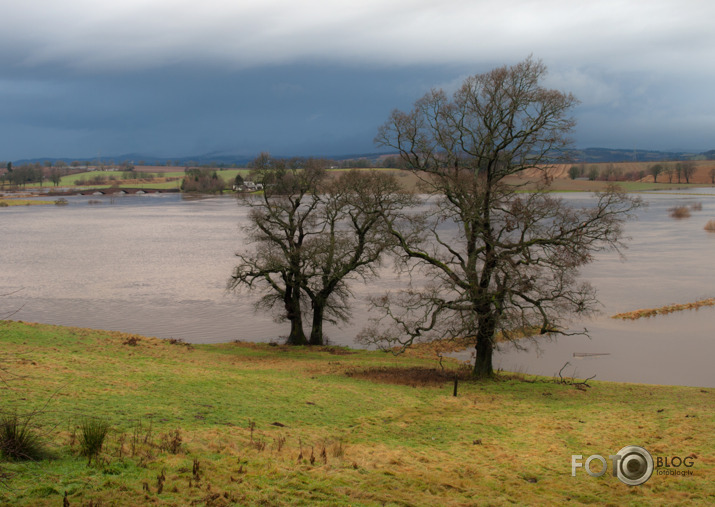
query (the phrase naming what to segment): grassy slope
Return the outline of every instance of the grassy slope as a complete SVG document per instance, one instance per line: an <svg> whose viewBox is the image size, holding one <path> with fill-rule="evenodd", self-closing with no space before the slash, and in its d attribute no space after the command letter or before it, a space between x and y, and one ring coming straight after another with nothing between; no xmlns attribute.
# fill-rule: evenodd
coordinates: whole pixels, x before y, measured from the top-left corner
<svg viewBox="0 0 715 507"><path fill-rule="evenodd" d="M545 380L530 382L515 378L497 381L461 383L459 397L452 397L452 383L401 385L363 377L358 372L375 367L435 367L435 361L360 351L339 355L340 349L316 350L236 343L190 347L139 336L137 345L129 345L129 334L7 322L0 324L1 401L5 411L45 408L38 418L55 459L30 464L4 463L5 485L0 485L0 505L59 505L66 490L70 504L167 505L289 504L362 505L492 505L576 502L606 504L637 504L652 502L691 504L715 502L713 425L715 421L715 389L687 388L592 382L593 388L583 390ZM693 478L653 476L644 486L628 487L609 474L599 478L569 475L571 455L611 454L628 444L643 445L655 455L697 455ZM85 416L105 417L114 428L98 465L88 466L71 443L74 425ZM181 430L181 452L172 455L162 444L173 429ZM161 494L157 492L157 478L163 471L166 478ZM192 475L194 460L200 464L199 481Z"/></svg>

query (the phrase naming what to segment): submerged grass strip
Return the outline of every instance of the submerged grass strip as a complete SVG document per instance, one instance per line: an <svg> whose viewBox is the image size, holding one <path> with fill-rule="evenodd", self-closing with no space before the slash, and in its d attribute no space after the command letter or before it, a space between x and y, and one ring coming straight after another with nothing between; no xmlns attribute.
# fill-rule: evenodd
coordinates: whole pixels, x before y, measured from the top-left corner
<svg viewBox="0 0 715 507"><path fill-rule="evenodd" d="M53 201L46 201L23 199L0 199L0 207L17 206L43 205L55 204Z"/></svg>
<svg viewBox="0 0 715 507"><path fill-rule="evenodd" d="M709 298L690 303L667 305L659 308L647 309L641 309L629 312L616 314L611 317L612 319L635 320L645 317L651 317L657 315L663 315L680 311L696 309L706 306L715 306L715 298Z"/></svg>

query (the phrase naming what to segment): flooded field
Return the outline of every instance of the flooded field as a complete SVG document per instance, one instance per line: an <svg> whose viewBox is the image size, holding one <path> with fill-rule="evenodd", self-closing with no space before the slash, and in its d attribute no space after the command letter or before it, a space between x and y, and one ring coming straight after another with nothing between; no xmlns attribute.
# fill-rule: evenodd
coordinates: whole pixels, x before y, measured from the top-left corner
<svg viewBox="0 0 715 507"><path fill-rule="evenodd" d="M241 340L274 341L287 331L286 325L273 322L272 316L254 314L251 295L226 294L225 285L235 263L234 253L242 248L240 226L246 214L231 197L185 200L175 193L162 195L97 198L102 204L88 205L88 197L71 197L69 206L23 206L0 209L0 233L3 239L0 261L0 310L11 319L117 330L202 343ZM565 337L528 346L524 352L507 345L496 355L495 365L506 370L554 375L568 362L563 374L607 380L706 386L715 386L715 376L709 363L715 351L715 308L707 308L634 321L619 321L608 318L616 313L715 296L712 252L715 247L715 234L702 230L708 220L715 218L715 196L710 189L697 189L690 192L648 194L643 196L650 206L639 212L639 220L628 224L627 233L632 239L623 259L616 253L602 254L582 272L598 288L603 314L586 322L573 322L574 329L588 328L590 337ZM333 343L350 345L368 316L365 303L358 301L353 323L343 328L328 327L327 332ZM354 287L359 298L399 283L389 272L378 285ZM670 217L667 210L674 206L688 206L699 203L703 206L681 221ZM564 198L577 204L589 200L587 194L564 194Z"/></svg>

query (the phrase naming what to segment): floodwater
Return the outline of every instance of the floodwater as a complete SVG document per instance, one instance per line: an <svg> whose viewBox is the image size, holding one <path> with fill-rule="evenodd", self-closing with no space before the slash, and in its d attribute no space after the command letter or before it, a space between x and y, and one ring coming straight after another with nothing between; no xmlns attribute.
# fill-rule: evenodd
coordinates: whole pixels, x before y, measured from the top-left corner
<svg viewBox="0 0 715 507"><path fill-rule="evenodd" d="M244 248L240 227L246 212L229 196L186 201L176 194L91 198L102 203L90 205L86 196L69 197L70 205L0 208L0 295L0 315L19 320L108 329L201 343L241 340L274 341L287 332L287 325L275 323L271 316L253 312L254 295L226 293L226 283L236 262L235 252ZM626 226L630 240L625 260L615 253L602 253L582 274L598 288L603 314L584 322L573 322L573 330L588 328L590 338L578 336L563 337L529 346L525 352L506 346L495 357L495 365L509 371L554 375L568 362L561 374L621 381L715 387L715 373L710 364L715 352L715 307L632 321L610 320L610 314L715 296L712 254L715 244L715 234L702 230L706 222L715 217L715 193L710 189L698 189L689 193L663 193L643 195L650 207L639 212L639 220ZM363 298L400 282L389 272L373 285L354 285L357 300L353 322L343 328L329 327L325 330L333 343L350 345L369 315ZM680 221L668 217L668 207L701 203L703 209ZM590 199L586 194L564 195L577 205Z"/></svg>
<svg viewBox="0 0 715 507"><path fill-rule="evenodd" d="M589 336L563 336L554 340L528 344L526 352L508 344L495 356L495 366L506 370L555 376L568 361L561 375L629 382L715 387L715 370L712 366L712 359L715 354L715 307L707 307L632 321L610 319L613 314L645 308L655 308L674 303L686 303L715 296L715 233L704 231L705 224L715 217L715 192L711 189L695 189L689 192L647 194L642 196L649 206L638 213L638 220L627 225L626 234L631 237L623 260L617 253L598 254L595 262L582 269L582 277L597 287L602 313L592 319L574 323L572 330L588 329ZM690 218L678 220L669 217L668 209L674 206L688 206L700 203L703 210L692 210ZM575 202L584 196L572 196Z"/></svg>

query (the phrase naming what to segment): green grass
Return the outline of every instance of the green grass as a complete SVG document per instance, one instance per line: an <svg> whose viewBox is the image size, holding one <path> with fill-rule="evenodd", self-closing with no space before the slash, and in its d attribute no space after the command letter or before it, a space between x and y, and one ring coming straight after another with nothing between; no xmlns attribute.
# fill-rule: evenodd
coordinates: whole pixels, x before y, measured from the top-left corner
<svg viewBox="0 0 715 507"><path fill-rule="evenodd" d="M98 176L102 176L107 178L105 183L97 185L86 185L79 188L109 188L114 182L109 180L109 176L115 176L118 187L167 189L180 188L181 180L185 174L183 170L181 171L176 171L157 173L150 173L160 178L178 178L177 180L156 182L131 180L127 181L122 180L123 171L91 171L64 176L60 179L59 187L70 187L77 186L77 181L81 179L88 180ZM241 174L245 179L250 171L243 169L228 169L226 170L217 170L217 174L226 181L229 189L233 183L237 174ZM39 183L28 184L26 188L33 189L37 189L41 188ZM53 188L52 182L44 182L42 188Z"/></svg>
<svg viewBox="0 0 715 507"><path fill-rule="evenodd" d="M45 205L54 204L54 201L45 201L25 199L0 199L0 208L4 207L15 206Z"/></svg>
<svg viewBox="0 0 715 507"><path fill-rule="evenodd" d="M712 504L715 500L713 426L715 422L715 389L707 389L594 382L582 390L550 380L501 375L496 381L460 382L458 398L452 396L452 381L414 376L439 367L433 359L335 348L308 349L234 343L192 346L114 332L8 322L0 324L0 410L10 413L38 410L35 422L54 459L27 463L0 463L0 505L59 505L66 491L71 505L189 505L470 505L594 503L603 504ZM595 479L582 472L571 478L571 455L612 454L628 444L643 445L656 456L696 456L692 477L653 476L644 486L628 487L609 474ZM77 426L88 418L105 419L111 426L102 450L89 467L80 449Z"/></svg>

